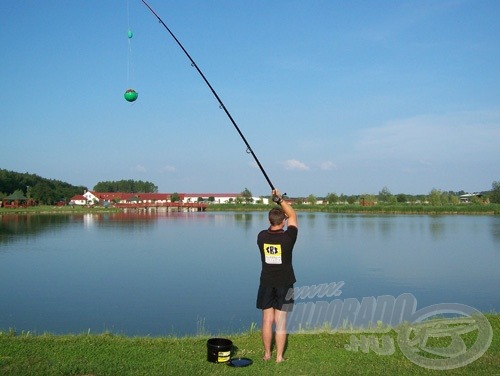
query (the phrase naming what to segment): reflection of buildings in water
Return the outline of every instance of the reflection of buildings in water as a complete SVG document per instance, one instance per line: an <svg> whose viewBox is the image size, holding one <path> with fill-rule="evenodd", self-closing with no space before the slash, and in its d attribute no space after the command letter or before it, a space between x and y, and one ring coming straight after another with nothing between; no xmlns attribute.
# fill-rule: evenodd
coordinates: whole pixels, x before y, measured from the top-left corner
<svg viewBox="0 0 500 376"><path fill-rule="evenodd" d="M157 208L135 209L123 209L117 212L108 212L96 214L92 213L86 214L83 219L84 228L91 229L105 229L109 230L114 229L128 230L140 228L149 228L158 226L161 221L168 221L175 220L190 221L191 219L204 220L212 217L204 212L195 212L189 211L181 212L166 210L160 210Z"/></svg>
<svg viewBox="0 0 500 376"><path fill-rule="evenodd" d="M85 228L89 228L93 227L94 223L94 217L97 215L90 213L85 213L83 217L83 223Z"/></svg>

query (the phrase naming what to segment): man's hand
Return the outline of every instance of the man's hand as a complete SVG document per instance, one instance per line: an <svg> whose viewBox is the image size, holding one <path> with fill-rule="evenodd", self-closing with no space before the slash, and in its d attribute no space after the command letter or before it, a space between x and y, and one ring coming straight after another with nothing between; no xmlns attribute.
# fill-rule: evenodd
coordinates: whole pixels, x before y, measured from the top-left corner
<svg viewBox="0 0 500 376"><path fill-rule="evenodd" d="M277 189L276 189L272 191L272 199L275 203L279 204L283 201L282 196L279 190Z"/></svg>
<svg viewBox="0 0 500 376"><path fill-rule="evenodd" d="M288 226L293 226L298 227L296 211L291 207L291 205L284 200L283 199L281 194L279 190L275 188L272 192L272 197L273 201L280 205L283 211L288 218Z"/></svg>

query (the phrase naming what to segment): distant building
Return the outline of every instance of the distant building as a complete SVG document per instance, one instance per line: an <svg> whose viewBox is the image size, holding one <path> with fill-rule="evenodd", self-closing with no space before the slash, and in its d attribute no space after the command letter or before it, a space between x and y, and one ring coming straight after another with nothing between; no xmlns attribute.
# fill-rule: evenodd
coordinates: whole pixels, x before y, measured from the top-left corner
<svg viewBox="0 0 500 376"><path fill-rule="evenodd" d="M174 194L160 193L134 193L112 192L105 192L85 191L83 195L77 195L71 198L70 204L75 205L88 205L110 203L129 203L133 202L151 204L164 204L170 202ZM218 204L226 204L236 202L238 198L241 198L241 194L237 193L176 193L180 203L195 203L200 201L211 202ZM269 199L265 198L252 197L253 203L261 202L267 204Z"/></svg>
<svg viewBox="0 0 500 376"><path fill-rule="evenodd" d="M82 195L76 195L72 197L69 202L69 205L77 205L82 206L87 205L87 200L86 196Z"/></svg>
<svg viewBox="0 0 500 376"><path fill-rule="evenodd" d="M461 203L470 203L471 201L474 197L481 198L482 198L482 194L478 193L468 193L466 194L460 195L459 198Z"/></svg>

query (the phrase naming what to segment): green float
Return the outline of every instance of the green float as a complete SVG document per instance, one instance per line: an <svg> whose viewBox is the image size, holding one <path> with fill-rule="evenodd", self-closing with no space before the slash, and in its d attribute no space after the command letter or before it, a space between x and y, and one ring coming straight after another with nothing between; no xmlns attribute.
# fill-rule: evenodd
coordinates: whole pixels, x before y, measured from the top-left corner
<svg viewBox="0 0 500 376"><path fill-rule="evenodd" d="M135 90L131 89L127 89L124 95L124 98L129 102L133 102L138 98L138 94Z"/></svg>

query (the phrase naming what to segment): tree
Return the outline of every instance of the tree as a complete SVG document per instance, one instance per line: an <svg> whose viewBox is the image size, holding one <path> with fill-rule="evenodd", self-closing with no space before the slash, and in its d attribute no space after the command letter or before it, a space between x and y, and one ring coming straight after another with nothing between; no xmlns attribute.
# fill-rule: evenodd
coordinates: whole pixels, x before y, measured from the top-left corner
<svg viewBox="0 0 500 376"><path fill-rule="evenodd" d="M441 201L442 195L440 190L436 189L432 189L428 196L428 200L431 205L435 206L439 206L441 205Z"/></svg>
<svg viewBox="0 0 500 376"><path fill-rule="evenodd" d="M376 202L376 198L374 195L368 194L364 194L360 197L359 201L360 205L365 206L373 206Z"/></svg>
<svg viewBox="0 0 500 376"><path fill-rule="evenodd" d="M317 197L315 195L311 194L310 194L307 199L307 202L312 205L316 204L317 200Z"/></svg>
<svg viewBox="0 0 500 376"><path fill-rule="evenodd" d="M180 197L178 193L176 192L174 192L170 197L170 201L172 202L176 202L180 201Z"/></svg>
<svg viewBox="0 0 500 376"><path fill-rule="evenodd" d="M451 195L449 198L450 203L453 205L458 205L460 202L460 200L458 196L456 195Z"/></svg>
<svg viewBox="0 0 500 376"><path fill-rule="evenodd" d="M383 187L381 191L380 191L378 195L378 199L380 202L387 203L393 203L397 201L390 191L388 187Z"/></svg>
<svg viewBox="0 0 500 376"><path fill-rule="evenodd" d="M440 199L441 206L442 205L446 205L448 204L450 200L449 199L449 194L446 192L441 192Z"/></svg>
<svg viewBox="0 0 500 376"><path fill-rule="evenodd" d="M482 199L481 198L477 196L473 196L473 198L472 196L470 202L474 204L482 204L484 203Z"/></svg>
<svg viewBox="0 0 500 376"><path fill-rule="evenodd" d="M339 201L339 197L334 193L328 193L326 197L326 202L327 200L328 204L333 204L338 202Z"/></svg>
<svg viewBox="0 0 500 376"><path fill-rule="evenodd" d="M49 205L53 204L61 199L52 186L47 182L39 182L31 189L30 193L33 199L38 202Z"/></svg>
<svg viewBox="0 0 500 376"><path fill-rule="evenodd" d="M253 196L251 192L248 188L245 188L243 192L241 192L241 196L246 203L250 203L253 202Z"/></svg>
<svg viewBox="0 0 500 376"><path fill-rule="evenodd" d="M404 194L401 193L396 196L396 201L399 203L406 203L408 200L408 196L405 194Z"/></svg>
<svg viewBox="0 0 500 376"><path fill-rule="evenodd" d="M348 203L349 204L353 204L357 201L358 197L355 195L349 195L351 196L347 196L346 200Z"/></svg>
<svg viewBox="0 0 500 376"><path fill-rule="evenodd" d="M4 192L7 196L17 190L21 190L28 199L33 199L41 203L51 204L61 200L67 201L73 196L77 194L82 194L86 188L82 186L74 186L68 183L57 180L44 178L34 174L25 173L21 173L0 169L0 192Z"/></svg>
<svg viewBox="0 0 500 376"><path fill-rule="evenodd" d="M494 181L492 184L492 189L490 197L490 202L493 203L500 204L500 181Z"/></svg>
<svg viewBox="0 0 500 376"><path fill-rule="evenodd" d="M111 181L107 181L99 182L95 185L93 190L99 192L112 192L135 193L158 193L158 187L152 183L139 180L137 181L129 179L130 180Z"/></svg>

